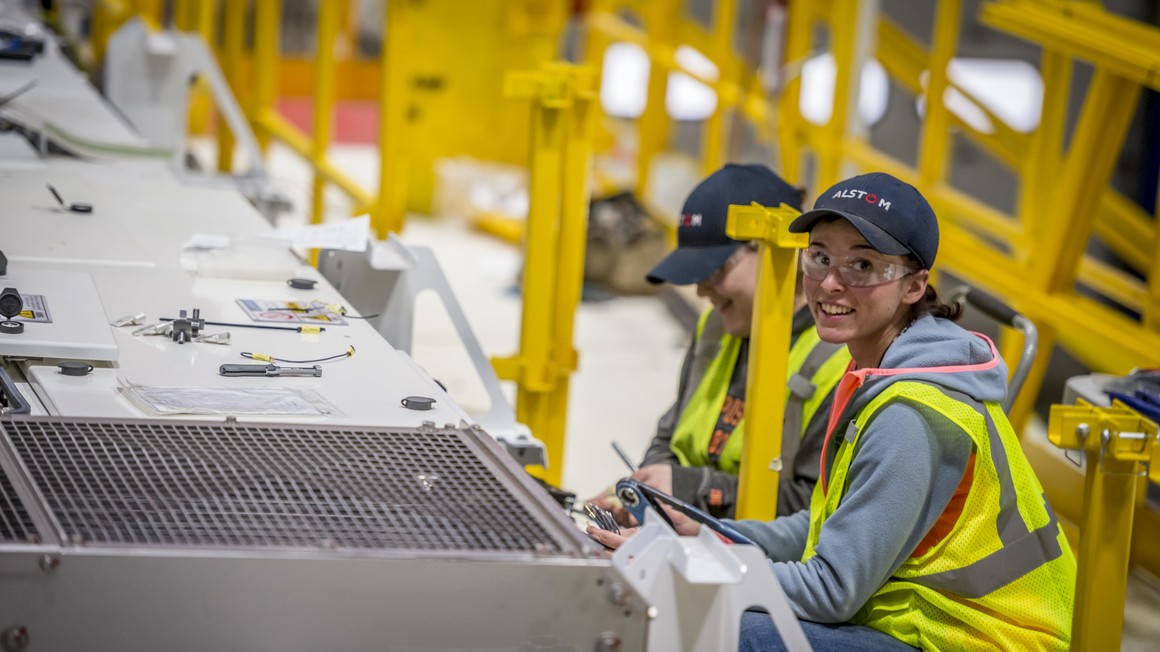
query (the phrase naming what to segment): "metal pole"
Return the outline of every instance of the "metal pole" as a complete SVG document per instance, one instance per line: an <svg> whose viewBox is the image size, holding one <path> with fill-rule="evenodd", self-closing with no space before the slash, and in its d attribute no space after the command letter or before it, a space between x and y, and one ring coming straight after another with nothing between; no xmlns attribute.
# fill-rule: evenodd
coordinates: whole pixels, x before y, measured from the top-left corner
<svg viewBox="0 0 1160 652"><path fill-rule="evenodd" d="M670 47L676 15L680 13L682 4L671 0L653 0L646 5L650 10L645 19L649 40L648 50L650 59L647 101L644 111L638 121L638 145L636 193L638 197L647 197L650 168L654 157L666 149L669 133L669 119L665 103L669 70L658 61L658 51L664 47Z"/></svg>
<svg viewBox="0 0 1160 652"><path fill-rule="evenodd" d="M776 514L779 475L782 470L781 452L783 436L797 436L797 433L783 433L788 355L792 326L797 250L808 246L808 235L788 232L789 223L800 213L783 203L779 208L730 205L727 221L727 233L735 239L759 241L760 263L753 310L748 371L745 421L747 434L743 440L737 506L737 518L771 520Z"/></svg>
<svg viewBox="0 0 1160 652"><path fill-rule="evenodd" d="M561 481L564 468L564 454L566 447L566 423L570 374L578 367L578 357L573 340L575 313L580 302L582 290L590 189L592 148L592 127L598 93L594 70L589 67L580 67L557 64L550 68L573 86L571 105L566 112L559 227L556 260L556 273L551 334L553 340L551 347L553 365L559 374L555 386L549 395L547 412L548 428L542 436L551 463L545 478L558 485Z"/></svg>
<svg viewBox="0 0 1160 652"><path fill-rule="evenodd" d="M318 163L325 160L331 140L335 94L335 46L344 2L330 0L319 3L317 38L317 48L314 64L313 125L311 155L311 163L315 170L313 178L310 223L317 224L323 222L325 214L324 199L325 179L318 171Z"/></svg>
<svg viewBox="0 0 1160 652"><path fill-rule="evenodd" d="M268 150L271 135L262 126L267 114L272 114L277 94L278 77L279 41L281 22L281 0L256 0L256 16L254 34L254 48L253 99L250 112L251 123L255 125L258 144L264 156Z"/></svg>
<svg viewBox="0 0 1160 652"><path fill-rule="evenodd" d="M704 123L703 127L701 156L703 173L707 176L721 167L726 160L722 142L726 127L725 113L730 107L726 106L725 96L717 91L717 103L713 113ZM725 79L733 51L732 42L737 16L737 0L717 0L711 38L712 53L717 62L722 79Z"/></svg>
<svg viewBox="0 0 1160 652"><path fill-rule="evenodd" d="M408 103L406 59L409 55L409 38L410 34L408 0L387 0L386 19L380 66L380 104L379 109L380 169L378 194L372 215L372 224L378 238L386 238L388 233L400 233L404 225L407 189L406 130L406 114Z"/></svg>
<svg viewBox="0 0 1160 652"><path fill-rule="evenodd" d="M224 76L232 90L244 107L249 105L241 87L239 71L244 46L246 13L248 2L233 0L223 4L223 26L220 58ZM235 140L225 121L220 120L217 127L218 158L217 163L218 171L229 172L233 169L233 159ZM252 125L255 117L252 112L248 116Z"/></svg>

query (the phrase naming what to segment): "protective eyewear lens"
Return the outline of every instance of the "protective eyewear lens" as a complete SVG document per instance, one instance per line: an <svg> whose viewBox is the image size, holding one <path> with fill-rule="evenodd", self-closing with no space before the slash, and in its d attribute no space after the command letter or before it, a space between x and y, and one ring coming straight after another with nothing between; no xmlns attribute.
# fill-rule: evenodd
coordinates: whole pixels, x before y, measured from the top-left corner
<svg viewBox="0 0 1160 652"><path fill-rule="evenodd" d="M880 285L903 277L914 272L909 266L875 260L866 257L856 256L838 259L819 249L808 248L801 255L801 265L803 273L813 280L822 281L827 277L832 269L836 269L844 285L859 288Z"/></svg>

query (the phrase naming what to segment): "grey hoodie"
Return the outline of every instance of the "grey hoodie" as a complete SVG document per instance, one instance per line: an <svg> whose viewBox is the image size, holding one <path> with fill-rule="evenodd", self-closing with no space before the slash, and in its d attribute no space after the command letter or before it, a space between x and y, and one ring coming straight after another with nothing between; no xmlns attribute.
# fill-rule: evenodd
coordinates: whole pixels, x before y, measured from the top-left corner
<svg viewBox="0 0 1160 652"><path fill-rule="evenodd" d="M908 402L893 402L880 409L871 424L863 431L846 480L846 493L836 511L826 520L815 549L817 555L801 564L809 523L809 509L771 522L737 521L734 527L761 545L774 563L773 568L799 618L822 623L846 623L888 579L910 555L943 512L962 479L973 447L970 437L936 413L921 411ZM837 423L823 459L827 473L849 422L876 396L897 380L919 380L964 393L980 401L1002 401L1006 393L1007 369L989 341L948 321L927 316L920 318L895 339L883 357L881 369L905 370L902 374L881 376L870 369ZM940 371L932 368L953 366L957 369Z"/></svg>

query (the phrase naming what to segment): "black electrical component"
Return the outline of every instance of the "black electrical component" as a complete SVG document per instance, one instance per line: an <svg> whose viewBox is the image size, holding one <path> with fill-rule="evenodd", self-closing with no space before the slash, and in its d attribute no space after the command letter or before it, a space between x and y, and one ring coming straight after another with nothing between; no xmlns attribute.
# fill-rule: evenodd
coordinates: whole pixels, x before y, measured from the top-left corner
<svg viewBox="0 0 1160 652"><path fill-rule="evenodd" d="M0 334L21 334L24 330L24 324L11 319L22 312L23 306L23 302L20 294L15 288L9 287L0 291L0 317L5 318L0 323Z"/></svg>

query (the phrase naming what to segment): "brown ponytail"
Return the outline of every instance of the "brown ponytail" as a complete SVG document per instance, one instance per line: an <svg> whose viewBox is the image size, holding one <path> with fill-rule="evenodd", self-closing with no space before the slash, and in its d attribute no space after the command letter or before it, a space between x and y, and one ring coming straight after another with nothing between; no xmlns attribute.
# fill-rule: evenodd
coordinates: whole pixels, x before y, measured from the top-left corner
<svg viewBox="0 0 1160 652"><path fill-rule="evenodd" d="M964 311L962 303L944 303L933 286L928 284L922 298L910 307L909 315L911 323L925 315L929 315L939 318L957 321L962 317Z"/></svg>

